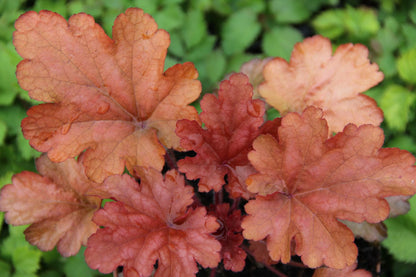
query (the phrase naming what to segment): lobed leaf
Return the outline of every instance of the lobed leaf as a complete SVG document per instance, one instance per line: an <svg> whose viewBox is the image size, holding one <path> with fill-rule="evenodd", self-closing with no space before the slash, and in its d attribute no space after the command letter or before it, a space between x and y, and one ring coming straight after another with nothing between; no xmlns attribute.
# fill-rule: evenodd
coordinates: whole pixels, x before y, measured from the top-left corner
<svg viewBox="0 0 416 277"><path fill-rule="evenodd" d="M52 163L47 156L43 155L35 162L40 175L32 172L25 171L15 175L12 180L13 184L6 185L1 191L0 198L0 210L5 212L5 218L8 223L14 225L32 224L25 231L26 240L44 251L52 250L56 245L59 252L64 256L71 256L76 254L82 245L85 245L89 236L96 231L97 225L92 222L93 213L100 208L101 199L88 194L89 190L98 185L89 180L85 175L81 161L77 162L73 158L61 163Z"/></svg>
<svg viewBox="0 0 416 277"><path fill-rule="evenodd" d="M89 266L103 273L110 273L120 266L124 267L123 273L125 277L134 276L151 276L156 260L158 265L154 276L194 276L198 270L196 262L205 267L215 267L220 261L220 243L209 234L218 229L219 225L212 216L208 216L204 207L192 208L188 206L193 203L193 189L189 186L185 186L183 177L177 171L169 171L164 178L157 170L149 168L137 168L137 173L140 178L140 185L129 175L115 175L106 179L102 187L103 192L117 201L105 203L104 208L95 213L93 221L104 227L90 238L85 252L86 260Z"/></svg>
<svg viewBox="0 0 416 277"><path fill-rule="evenodd" d="M187 105L197 99L201 91L200 82L196 80L198 74L192 63L176 65L163 72L165 57L170 40L167 31L157 29L155 21L141 10L136 8L130 8L115 20L113 28L113 39L110 39L88 14L76 14L67 21L57 14L46 11L25 13L16 22L16 31L14 35L14 44L18 52L24 59L17 67L17 76L20 86L27 91L32 98L47 103L32 107L27 113L28 117L22 121L23 134L38 151L47 152L51 161L58 162L78 155L86 149L84 160L87 175L95 181L102 182L106 176L123 173L125 164L130 171L136 165L151 166L159 169L163 168L165 148L179 148L179 139L174 132L176 121L184 118L197 119L196 109Z"/></svg>
<svg viewBox="0 0 416 277"><path fill-rule="evenodd" d="M258 89L261 96L265 98L266 102L275 108L283 115L289 112L301 112L308 106L315 106L322 109L329 126L329 134L341 131L349 122L357 125L368 124L379 125L383 118L382 112L377 106L375 100L361 93L381 82L383 74L378 71L378 66L369 62L367 48L363 45L344 44L338 47L333 56L330 40L320 36L314 36L296 44L289 63L281 58L275 58L266 65L263 72L265 81Z"/></svg>
<svg viewBox="0 0 416 277"><path fill-rule="evenodd" d="M248 154L249 161L260 172L249 177L246 182L249 190L259 194L255 200L250 200L245 207L248 216L242 221L243 234L246 239L259 240L266 238L268 249L273 260L288 263L292 255L297 254L308 267L314 268L324 265L334 268L341 269L354 263L357 257L357 248L354 243L354 234L340 220L376 223L385 219L389 213L389 206L384 197L399 195L413 195L416 190L415 180L416 176L415 158L408 152L393 148L380 149L384 139L382 130L372 125L364 125L360 127L350 124L334 137L328 139L328 128L322 111L314 107L309 107L302 114L290 113L283 118L277 136L261 135L253 143L254 150Z"/></svg>
<svg viewBox="0 0 416 277"><path fill-rule="evenodd" d="M213 234L222 245L221 252L222 261L226 270L230 270L235 272L239 272L243 270L245 266L246 252L241 247L244 239L241 233L242 230L241 225L241 211L237 209L231 210L228 203L224 203L213 206L215 205L210 206L208 214L216 216L217 220L220 224L220 228Z"/></svg>
<svg viewBox="0 0 416 277"><path fill-rule="evenodd" d="M181 146L187 150L193 150L198 154L194 157L188 157L178 162L179 170L185 173L189 179L199 179L199 191L206 192L212 190L219 191L225 183L224 177L227 173L234 181L239 182L238 175L245 175L245 171L251 172L249 167L244 167L249 165L247 154L250 150L252 142L259 133L259 127L263 124L264 104L261 100L252 100L252 86L245 74L232 74L229 79L221 82L218 94L218 98L212 94L206 94L200 102L202 111L200 117L206 128L202 128L197 121L182 120L177 123L176 133L181 139ZM240 165L239 172L234 169Z"/></svg>

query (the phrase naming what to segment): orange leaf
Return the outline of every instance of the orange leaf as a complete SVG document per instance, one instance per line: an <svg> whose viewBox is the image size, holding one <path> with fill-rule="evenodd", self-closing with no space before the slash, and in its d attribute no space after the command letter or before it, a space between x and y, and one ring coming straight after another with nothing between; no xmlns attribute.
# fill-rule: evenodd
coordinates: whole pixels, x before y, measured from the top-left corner
<svg viewBox="0 0 416 277"><path fill-rule="evenodd" d="M187 150L193 150L198 154L194 157L188 157L178 162L179 170L185 173L189 179L199 179L199 191L206 192L212 190L219 191L225 183L224 178L226 174L236 174L235 167L248 165L247 153L251 148L252 141L260 132L259 127L263 124L264 104L262 100L252 100L252 87L247 78L244 74L232 74L229 79L221 82L218 94L218 98L212 94L206 94L201 101L202 112L200 117L207 129L203 129L196 121L182 120L177 123L176 133L181 139L181 146ZM238 177L232 180L238 181Z"/></svg>
<svg viewBox="0 0 416 277"><path fill-rule="evenodd" d="M87 175L97 182L102 182L106 176L113 174L122 174L125 164L130 171L134 165L151 166L161 170L164 162L165 147L179 148L179 139L174 132L177 120L185 118L193 120L198 118L196 109L187 105L197 99L201 90L197 72L192 63L176 65L163 72L167 49L170 42L168 32L158 29L154 20L140 9L131 8L116 18L113 28L113 39L109 38L91 16L84 14L74 15L67 21L60 15L47 11L25 13L15 23L14 44L18 52L24 59L17 67L17 77L21 87L29 91L29 95L36 100L48 102L31 108L22 123L24 135L35 149L47 153L51 161L58 162L77 155L87 148L84 159Z"/></svg>
<svg viewBox="0 0 416 277"><path fill-rule="evenodd" d="M302 115L290 113L284 117L278 130L278 139L270 135L261 135L253 143L254 150L249 153L249 159L258 172L247 179L248 190L259 193L255 200L250 200L245 207L248 216L242 221L243 234L246 239L259 240L267 238L267 247L273 260L288 263L292 255L297 254L308 267L315 268L324 264L330 267L341 269L356 262L357 249L354 243L354 234L340 220L359 222L366 221L374 223L384 220L389 215L389 206L384 197L396 195L413 195L416 190L415 180L416 176L415 159L409 152L390 148L380 149L384 139L382 130L372 125L364 125L358 128L352 124L345 126L344 131L329 139L326 122L322 117L322 110L309 106Z"/></svg>
<svg viewBox="0 0 416 277"><path fill-rule="evenodd" d="M379 125L383 118L383 114L373 99L361 93L381 82L384 75L378 71L378 66L369 62L367 48L363 45L344 44L338 47L333 56L330 40L320 36L314 36L296 44L289 63L281 58L276 58L267 63L263 72L265 81L259 88L260 95L265 98L266 102L274 107L283 115L289 112L301 112L308 106L315 106L322 109L329 126L329 133L342 131L343 127L350 123L358 125L367 124Z"/></svg>
<svg viewBox="0 0 416 277"><path fill-rule="evenodd" d="M150 168L138 168L137 172L141 179L139 184L131 177L127 175L121 176L117 175L108 177L101 188L109 196L118 201L106 203L104 208L95 213L94 222L103 227L90 237L85 254L89 266L103 273L109 273L115 270L120 265L124 267L124 276L150 276L154 269L154 264L158 261L158 267L154 276L194 276L198 270L196 262L205 267L215 267L219 263L221 244L209 234L218 229L219 225L214 217L207 215L204 207L199 207L195 209L189 207L193 201L193 188L184 184L184 178L177 171L169 171L164 178L158 171Z"/></svg>
<svg viewBox="0 0 416 277"><path fill-rule="evenodd" d="M41 175L25 171L15 175L12 180L13 184L7 185L1 190L0 199L0 210L6 212L5 217L8 223L14 225L32 224L25 231L26 239L32 244L37 246L43 251L52 250L56 245L59 252L64 256L74 255L79 251L81 244L85 245L89 236L95 232L98 227L92 220L93 213L99 209L101 201L98 197L89 196L88 191L98 185L87 179L85 175L83 165L73 159L69 159L61 163L53 163L44 155L36 160L37 168Z"/></svg>

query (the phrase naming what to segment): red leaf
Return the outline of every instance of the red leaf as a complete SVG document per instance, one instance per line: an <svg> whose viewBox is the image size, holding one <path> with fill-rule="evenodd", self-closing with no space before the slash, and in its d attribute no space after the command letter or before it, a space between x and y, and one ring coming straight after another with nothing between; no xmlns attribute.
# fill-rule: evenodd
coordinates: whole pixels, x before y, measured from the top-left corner
<svg viewBox="0 0 416 277"><path fill-rule="evenodd" d="M199 179L199 191L206 192L212 190L219 191L224 183L224 175L229 174L235 174L234 167L248 165L247 153L251 150L252 141L259 133L259 127L263 124L264 104L261 100L252 100L252 87L244 74L232 74L229 79L221 82L218 94L218 98L211 94L206 94L200 103L202 111L200 117L207 129L203 129L196 121L182 120L177 123L176 133L181 139L181 146L187 150L193 150L198 154L194 157L188 157L178 162L179 170L185 173L189 179Z"/></svg>
<svg viewBox="0 0 416 277"><path fill-rule="evenodd" d="M358 128L351 124L345 127L344 131L329 139L327 126L320 110L309 106L302 115L290 113L284 117L278 131L278 140L270 135L259 136L253 143L254 151L249 153L249 159L259 173L251 176L247 179L248 189L259 193L255 200L250 200L245 207L248 216L242 221L243 234L246 239L259 240L267 238L267 244L271 259L288 263L292 255L297 254L308 267L315 268L324 264L330 267L341 269L356 262L357 249L354 243L354 234L338 219L359 222L366 221L374 223L384 220L389 215L389 207L385 197L396 195L413 195L416 190L415 180L416 176L415 159L409 152L391 148L381 149L384 137L381 129L371 125L364 125ZM293 253L290 248L295 245Z"/></svg>
<svg viewBox="0 0 416 277"><path fill-rule="evenodd" d="M89 180L85 175L83 166L72 158L60 163L52 163L44 154L35 162L40 175L25 171L14 176L12 180L13 184L7 185L1 190L0 199L0 210L6 212L5 217L8 223L14 225L32 224L25 231L26 239L32 244L37 246L43 251L52 250L56 245L59 252L64 256L74 255L79 251L81 244L86 245L88 237L96 231L97 225L92 222L93 213L100 208L101 199L89 195L89 190L98 185Z"/></svg>
<svg viewBox="0 0 416 277"><path fill-rule="evenodd" d="M198 118L196 109L187 105L197 99L201 89L197 71L191 63L176 65L163 72L165 57L170 40L167 31L158 30L155 21L140 9L131 8L116 18L113 29L113 40L108 37L90 15L78 14L71 17L68 22L58 14L46 11L25 13L16 22L16 31L14 35L14 44L18 52L24 59L17 67L17 77L22 88L29 91L29 95L36 100L48 102L31 108L22 123L24 135L35 149L47 153L52 161L57 162L79 155L83 150L87 149L84 159L87 175L97 182L102 182L106 176L123 173L125 164L130 171L136 165L151 166L159 169L163 168L165 148L161 146L179 148L179 139L174 133L177 120L185 118L193 120Z"/></svg>
<svg viewBox="0 0 416 277"><path fill-rule="evenodd" d="M242 230L241 225L241 214L240 210L234 210L230 211L229 203L224 203L211 207L208 214L216 216L217 220L220 224L220 228L213 234L222 245L221 255L225 269L237 272L244 270L246 256L246 252L240 247L244 239L241 233Z"/></svg>
<svg viewBox="0 0 416 277"><path fill-rule="evenodd" d="M344 44L338 47L333 56L330 40L320 36L314 36L296 44L289 63L281 58L276 58L266 64L263 73L266 82L259 86L259 94L265 98L267 103L273 106L283 115L289 112L301 112L308 106L315 106L322 109L329 126L329 134L341 131L349 122L357 125L368 124L380 125L384 115L373 99L361 93L381 82L384 74L380 73L376 64L370 64L368 58L368 50L365 46L358 44Z"/></svg>
<svg viewBox="0 0 416 277"><path fill-rule="evenodd" d="M187 207L192 204L193 188L184 184L184 178L175 171L169 171L164 178L159 172L153 169L138 169L138 174L141 178L140 185L131 177L127 175L119 176L111 176L106 179L102 188L106 193L118 201L108 203L94 215L94 221L105 228L100 229L89 239L85 255L89 266L103 273L109 273L115 270L120 265L124 266L124 276L149 276L152 272L156 261L158 261L158 267L154 276L194 276L198 270L196 262L205 267L215 267L220 261L219 251L222 245L209 234L219 229L215 217L205 215L206 211L203 206L195 209Z"/></svg>

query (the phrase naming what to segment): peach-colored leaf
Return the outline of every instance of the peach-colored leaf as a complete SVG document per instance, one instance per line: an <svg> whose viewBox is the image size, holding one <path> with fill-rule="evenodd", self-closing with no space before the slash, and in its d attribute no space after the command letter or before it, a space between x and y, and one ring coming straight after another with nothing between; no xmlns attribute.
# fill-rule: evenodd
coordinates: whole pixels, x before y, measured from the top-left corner
<svg viewBox="0 0 416 277"><path fill-rule="evenodd" d="M416 177L415 158L406 151L390 148L381 149L384 138L382 130L378 127L371 125L356 126L349 123L342 132L327 140L328 128L320 110L314 107L308 107L301 116L297 113L289 113L282 119L277 138L270 135L261 135L253 143L254 150L249 153L248 158L259 173L250 176L247 180L248 189L259 193L255 200L250 200L245 207L248 216L242 220L243 234L246 239L259 240L266 239L268 249L273 260L288 263L292 255L299 255L306 266L314 268L324 265L329 267L341 269L354 263L357 257L357 248L354 243L354 234L340 220L376 223L385 219L389 213L389 206L385 198L394 195L413 195L416 191Z"/></svg>
<svg viewBox="0 0 416 277"><path fill-rule="evenodd" d="M240 72L243 73L248 76L249 80L249 81L253 86L253 98L259 98L260 96L258 92L258 86L262 83L264 82L263 69L266 64L273 58L270 57L268 58L262 59L256 58L249 61L243 64L240 69Z"/></svg>
<svg viewBox="0 0 416 277"><path fill-rule="evenodd" d="M194 157L188 157L178 162L179 170L185 173L189 179L199 179L199 191L206 192L212 190L219 191L225 183L224 178L225 174L236 174L235 167L248 165L247 153L251 150L251 143L260 132L260 127L263 123L264 101L252 99L252 87L247 78L244 74L232 74L229 79L221 82L218 94L218 98L212 94L206 94L201 101L202 112L200 117L206 128L202 128L197 121L182 120L177 123L176 133L181 139L181 146L187 150L193 150L198 154ZM238 182L238 177L232 179Z"/></svg>
<svg viewBox="0 0 416 277"><path fill-rule="evenodd" d="M154 20L140 9L131 8L116 18L113 28L113 39L109 38L91 16L84 14L74 15L67 21L58 14L47 11L25 13L15 22L16 30L14 34L14 44L18 52L24 59L17 67L17 76L20 86L29 92L31 98L48 103L32 107L28 112L28 117L23 120L22 125L24 135L35 149L47 153L51 161L58 162L77 155L87 148L84 160L87 176L100 183L107 175L123 173L125 164L130 171L134 165L151 166L161 170L164 162L165 147L179 148L179 138L175 135L176 121L185 118L192 120L197 119L196 109L188 105L198 98L201 89L196 68L190 63L173 66L164 72L164 63L170 39L166 31L158 29Z"/></svg>
<svg viewBox="0 0 416 277"><path fill-rule="evenodd" d="M154 276L194 276L198 270L196 262L205 267L215 267L219 263L221 244L210 234L218 229L219 225L214 216L208 216L204 207L193 208L189 207L193 201L193 188L184 184L184 178L177 171L169 171L164 178L157 170L149 168L137 168L137 174L140 178L140 185L129 175L116 175L108 177L101 188L105 194L117 201L106 203L104 208L95 213L93 220L99 225L104 227L90 237L85 254L89 266L103 273L110 273L120 266L124 267L124 276L150 276L154 269L154 265L157 261L158 266Z"/></svg>
<svg viewBox="0 0 416 277"><path fill-rule="evenodd" d="M281 58L276 58L267 63L263 71L265 82L259 86L259 94L265 98L266 102L275 108L283 115L289 112L301 112L308 106L312 105L322 109L329 126L329 134L341 131L349 122L357 125L368 124L379 125L383 118L382 110L377 107L375 100L361 93L381 82L384 75L378 71L378 65L369 63L368 56L368 49L360 44L344 44L338 47L333 55L330 40L320 36L314 36L296 44L289 63Z"/></svg>
<svg viewBox="0 0 416 277"><path fill-rule="evenodd" d="M37 246L44 251L52 250L56 245L59 252L64 256L76 255L82 245L86 245L88 237L95 232L98 227L92 220L93 213L100 208L101 199L88 194L89 190L98 185L89 180L86 176L82 164L73 159L69 159L61 163L52 163L47 156L43 155L35 162L40 175L25 171L15 175L12 180L13 184L6 185L1 191L0 198L0 210L6 212L5 217L8 223L14 225L32 224L25 231L26 239L32 244Z"/></svg>

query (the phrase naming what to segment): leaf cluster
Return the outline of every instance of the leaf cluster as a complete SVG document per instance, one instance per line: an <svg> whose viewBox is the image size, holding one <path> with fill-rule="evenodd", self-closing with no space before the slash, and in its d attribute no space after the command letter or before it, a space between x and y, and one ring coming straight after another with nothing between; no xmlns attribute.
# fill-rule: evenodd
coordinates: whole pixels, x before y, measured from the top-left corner
<svg viewBox="0 0 416 277"><path fill-rule="evenodd" d="M170 0L148 1L59 1L37 0L32 7L22 1L4 1L0 3L2 28L0 36L0 59L3 65L0 71L0 158L2 162L1 175L1 184L10 183L12 174L24 170L34 170L32 159L40 154L30 148L20 132L19 123L25 116L25 110L33 103L18 85L14 73L19 57L15 52L11 43L11 34L14 29L12 24L23 10L33 9L37 10L44 9L53 10L67 17L78 12L91 13L109 34L115 17L129 6L138 6L153 15L161 28L168 30L171 36L171 44L165 64L166 68L179 62L194 61L205 91L210 93L225 74L239 69L242 63L255 57L278 56L288 59L295 42L299 42L306 36L317 33L330 37L337 44L348 42L360 42L368 46L372 60L376 61L385 75L385 79L381 85L367 93L375 98L384 112L385 121L382 125L385 131L387 146L403 148L415 153L414 108L414 75L416 35L415 23L416 5L411 1L368 1L365 6L356 1L276 1L237 1L215 0L193 1ZM401 260L414 262L413 255L401 250L411 241L416 241L412 229L407 228L407 223L415 219L399 220L396 224L393 218L387 221L391 235L384 244ZM2 232L2 238L11 236L6 225ZM276 109L269 108L266 113L275 118ZM404 236L400 236L404 230L411 230ZM42 258L47 265L46 258Z"/></svg>

